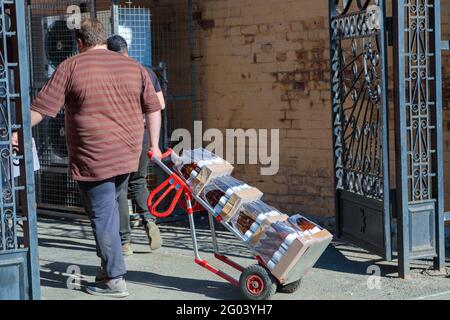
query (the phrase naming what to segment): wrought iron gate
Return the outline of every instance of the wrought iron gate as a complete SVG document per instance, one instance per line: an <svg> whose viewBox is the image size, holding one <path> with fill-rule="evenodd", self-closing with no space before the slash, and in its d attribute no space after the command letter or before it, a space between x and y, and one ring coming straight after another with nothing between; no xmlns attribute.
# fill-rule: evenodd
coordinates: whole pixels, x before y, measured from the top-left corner
<svg viewBox="0 0 450 320"><path fill-rule="evenodd" d="M37 231L31 138L31 125L29 111L29 87L27 45L25 27L25 14L24 1L0 0L0 109L0 250L0 300L7 299L36 299L40 298ZM19 154L15 153L12 143L12 132L16 130L19 134ZM14 178L14 168L17 164L20 168L20 178Z"/></svg>
<svg viewBox="0 0 450 320"><path fill-rule="evenodd" d="M362 246L383 256L387 259L391 260L391 234L388 138L387 78L386 39L384 30L385 4L384 0L376 1L330 0L331 78L336 197L337 227L338 235L348 238Z"/></svg>
<svg viewBox="0 0 450 320"><path fill-rule="evenodd" d="M389 21L386 16L386 3L382 0L330 0L331 65L336 191L336 211L338 235L349 238L366 248L383 256L388 260L392 258L391 231L391 213L397 217L397 246L400 277L408 277L411 259L433 258L435 269L444 269L445 262L443 156L440 4L440 0L404 0L392 1L393 18ZM395 102L396 198L390 199L387 79L387 51L386 34L393 31L395 35L391 39L394 44L394 80ZM391 20L392 31L385 24Z"/></svg>
<svg viewBox="0 0 450 320"><path fill-rule="evenodd" d="M443 153L441 54L441 41L440 0L398 0L393 3L395 22L395 69L396 107L397 181L399 234L398 238L400 277L408 277L410 259L427 258L434 258L435 268L443 270L445 263Z"/></svg>

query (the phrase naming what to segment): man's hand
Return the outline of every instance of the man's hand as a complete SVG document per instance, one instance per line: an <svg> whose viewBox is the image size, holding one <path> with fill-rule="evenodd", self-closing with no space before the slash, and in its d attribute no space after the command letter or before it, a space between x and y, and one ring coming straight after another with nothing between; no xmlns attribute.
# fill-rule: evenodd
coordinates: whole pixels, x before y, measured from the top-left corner
<svg viewBox="0 0 450 320"><path fill-rule="evenodd" d="M38 112L31 110L31 123L32 127L38 124L43 120L44 116ZM17 152L19 151L19 144L18 133L16 130L12 135L11 140L13 148L14 151Z"/></svg>
<svg viewBox="0 0 450 320"><path fill-rule="evenodd" d="M19 145L18 136L18 132L13 132L12 137L12 143L13 147L17 147L17 149Z"/></svg>
<svg viewBox="0 0 450 320"><path fill-rule="evenodd" d="M159 109L159 111L151 113L147 113L146 116L146 121L147 127L150 143L150 151L152 151L157 159L161 160L162 156L161 150L159 148L159 143L161 127L161 112Z"/></svg>
<svg viewBox="0 0 450 320"><path fill-rule="evenodd" d="M12 137L11 142L12 142L13 152L14 154L18 154L20 150L19 148L19 144L18 133L17 131L12 133Z"/></svg>
<svg viewBox="0 0 450 320"><path fill-rule="evenodd" d="M160 149L158 148L160 147L151 147L150 150L153 154L156 159L161 160L162 158L162 153Z"/></svg>

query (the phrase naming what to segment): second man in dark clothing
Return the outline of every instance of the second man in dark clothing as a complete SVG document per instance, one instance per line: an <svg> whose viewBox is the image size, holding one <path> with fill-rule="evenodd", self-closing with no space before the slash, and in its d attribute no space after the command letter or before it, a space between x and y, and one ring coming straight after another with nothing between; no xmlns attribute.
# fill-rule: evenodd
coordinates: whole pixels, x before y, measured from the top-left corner
<svg viewBox="0 0 450 320"><path fill-rule="evenodd" d="M156 224L156 219L149 212L147 206L147 199L149 195L147 184L147 178L149 162L147 154L149 147L148 135L144 134L143 147L139 162L139 167L137 172L131 173L129 179L126 183L129 187L124 189L119 198L120 226L120 230L123 255L128 256L133 254L133 250L131 246L131 235L130 218L127 195L130 194L133 206L138 214L142 217L144 226L149 242L150 248L153 250L159 249L162 244L159 228ZM119 35L113 35L107 39L108 49L122 54L128 57L128 45L125 39ZM164 98L158 78L152 69L145 67L147 70L160 102L162 109L166 108Z"/></svg>

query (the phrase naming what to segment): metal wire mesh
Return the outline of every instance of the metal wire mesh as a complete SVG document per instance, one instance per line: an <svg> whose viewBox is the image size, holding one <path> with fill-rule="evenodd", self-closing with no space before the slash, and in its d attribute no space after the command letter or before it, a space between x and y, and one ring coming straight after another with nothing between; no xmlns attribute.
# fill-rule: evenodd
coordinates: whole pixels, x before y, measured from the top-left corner
<svg viewBox="0 0 450 320"><path fill-rule="evenodd" d="M151 16L149 8L127 6L118 8L119 23L118 28L118 33L126 39L128 44L129 55L144 65L149 67L152 65L151 48Z"/></svg>
<svg viewBox="0 0 450 320"><path fill-rule="evenodd" d="M185 128L192 132L194 120L202 119L202 95L200 83L202 56L201 37L200 27L194 18L199 10L194 2L187 0L171 0L169 1L155 1L151 8L153 19L152 29L153 39L153 64L156 65L162 61L166 64L168 73L167 111L168 125L167 131L169 135L177 128Z"/></svg>
<svg viewBox="0 0 450 320"><path fill-rule="evenodd" d="M193 138L193 121L202 118L202 94L200 82L202 57L201 34L199 25L193 18L199 16L199 9L193 0L169 0L165 1L152 1L150 8L152 13L153 61L154 67L162 63L166 68L167 77L160 77L163 87L167 85L166 96L166 109L164 119L163 133L166 137L166 146L173 131L179 128L184 128L190 131ZM164 176L157 167L155 176L156 182L160 183ZM184 217L183 212L175 212L174 219L178 219L178 215Z"/></svg>
<svg viewBox="0 0 450 320"><path fill-rule="evenodd" d="M109 36L113 34L112 28L111 15L111 10L104 10L100 11L97 11L96 14L96 18L103 24L105 31L106 35Z"/></svg>
<svg viewBox="0 0 450 320"><path fill-rule="evenodd" d="M91 5L91 0L65 0L56 2L50 1L46 3L31 1L28 10L28 26L30 42L32 74L32 84L34 89L40 89L46 82L53 72L57 65L70 56L76 53L76 44L74 36L74 30L70 30L67 26L66 19L68 17L67 8L72 5L77 5L79 6L83 16L90 16L89 9Z"/></svg>
<svg viewBox="0 0 450 320"><path fill-rule="evenodd" d="M117 18L115 21L116 25L108 36L114 33L114 32L124 37L128 45L129 56L148 67L152 67L151 32L151 14L149 8L128 5L126 6L117 6L116 15L117 13ZM149 164L147 172L147 184L149 189L153 188L157 182L155 178L154 166Z"/></svg>
<svg viewBox="0 0 450 320"><path fill-rule="evenodd" d="M34 96L45 84L59 64L67 58L77 53L74 30L68 29L66 21L68 16L67 8L72 5L79 5L83 17L90 16L91 1L77 1L70 0L54 2L50 1L46 3L31 1L28 12L29 47L31 63L32 95ZM68 167L67 150L65 141L64 110L62 110L55 119L47 118L32 131L36 141L41 168L36 175L36 197L39 208L75 211L81 211L81 204L76 182L72 180L68 174Z"/></svg>
<svg viewBox="0 0 450 320"><path fill-rule="evenodd" d="M169 88L166 93L167 103L167 126L165 130L168 135L177 128L193 129L193 120L201 118L201 96L198 89L200 64L201 60L198 26L192 18L195 8L189 0L177 0L151 3L143 2L141 6L126 4L107 8L103 2L88 0L48 0L44 3L32 0L28 12L28 33L31 64L32 92L33 96L42 88L58 64L68 57L77 53L73 32L66 30L62 22L67 14L68 5L79 5L85 17L95 11L96 17L103 23L107 35L120 34L128 40L130 56L146 66L154 66L163 88ZM59 211L82 211L77 185L68 174L64 124L64 110L54 119L45 119L33 132L37 145L41 165L41 169L36 175L37 203L40 208ZM150 189L161 179L150 164L148 171L147 181ZM156 68L162 62L168 69ZM96 7L94 3L101 4Z"/></svg>

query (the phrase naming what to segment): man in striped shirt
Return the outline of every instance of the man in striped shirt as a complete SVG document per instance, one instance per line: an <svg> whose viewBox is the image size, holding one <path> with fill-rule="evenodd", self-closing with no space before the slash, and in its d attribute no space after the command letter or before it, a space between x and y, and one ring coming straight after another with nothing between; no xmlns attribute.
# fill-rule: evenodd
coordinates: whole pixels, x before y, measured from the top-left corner
<svg viewBox="0 0 450 320"><path fill-rule="evenodd" d="M118 198L130 173L137 171L143 141L144 127L141 114L145 114L151 149L157 157L162 157L158 146L161 123L161 106L147 71L136 61L120 54L107 50L105 33L102 25L97 19L84 19L76 35L79 54L66 60L58 66L51 78L34 100L31 107L32 125L36 125L46 116L55 117L62 106L65 106L66 137L69 154L69 163L71 175L78 183L85 208L91 221L97 247L97 253L101 260L101 274L106 274L104 279L97 278L96 285L86 289L90 294L118 297L128 296L125 280L126 268L122 253L119 226Z"/></svg>

